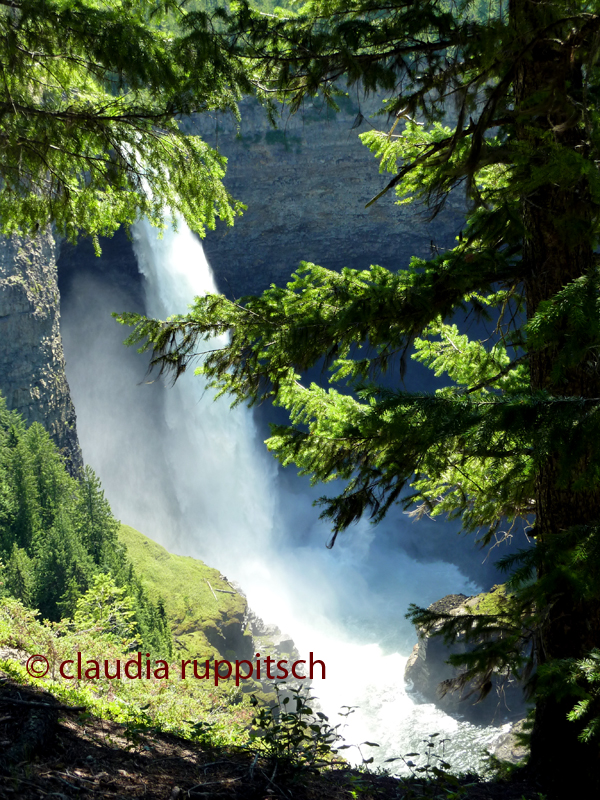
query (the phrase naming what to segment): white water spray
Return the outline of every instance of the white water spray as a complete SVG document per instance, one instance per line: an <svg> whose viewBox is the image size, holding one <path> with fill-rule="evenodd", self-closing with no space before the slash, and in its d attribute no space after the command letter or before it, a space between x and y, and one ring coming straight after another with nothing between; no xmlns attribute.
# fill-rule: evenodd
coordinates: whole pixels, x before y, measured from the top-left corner
<svg viewBox="0 0 600 800"><path fill-rule="evenodd" d="M224 569L239 558L230 548L252 552L273 539L274 497L269 490L275 476L275 467L265 456L260 456L260 446L251 416L244 408L230 414L227 401L215 403L213 393L205 390L203 381L192 374L184 374L173 387L166 391L164 400L168 437L163 446L168 468L173 476L181 517L185 521L184 538L177 545ZM133 244L140 271L146 279L147 314L161 319L176 313L185 313L195 297L218 292L199 241L182 220L177 231L168 226L161 239L156 230L145 219L133 226ZM224 337L205 344L207 349L222 346L225 341Z"/></svg>
<svg viewBox="0 0 600 800"><path fill-rule="evenodd" d="M364 522L350 528L331 551L324 548L330 532L310 503L317 495L306 483L279 469L264 448L251 412L243 408L230 409L226 397L215 403L199 377L186 375L173 387L144 382L145 361L132 349L122 347L123 329L110 318L110 311L131 310L137 301L121 281L121 268L112 270L110 281L98 276L97 259L91 254L88 271L82 253L63 301L62 333L67 361L67 375L78 416L78 433L86 461L96 469L115 515L173 551L203 559L243 586L252 608L267 622L276 624L293 637L300 652L325 661L327 679L315 681L314 690L333 722L342 705L361 706L349 719L347 742L379 741L381 748L363 751L380 763L386 758L424 749L421 739L435 731L452 738L448 759L455 768L473 767L479 751L499 729L479 729L446 716L429 704L415 704L405 691L402 671L416 635L403 616L410 601L424 606L451 592L473 593L478 590L454 565L437 560L424 564L408 556L403 545L427 538L428 524L412 522L393 509L376 529ZM142 221L133 230L139 267L145 276L146 312L158 318L185 311L195 296L216 289L199 242L182 222L177 233L167 228L162 239ZM116 260L123 258L120 248L113 249ZM359 759L357 751L344 752Z"/></svg>
<svg viewBox="0 0 600 800"><path fill-rule="evenodd" d="M402 678L407 655L385 653L378 643L387 629L407 625L401 617L410 601L427 604L450 592L472 593L479 590L452 565L440 562L422 565L399 553L392 565L375 560L371 550L374 534L372 527L361 522L330 551L324 548L328 531L315 518L306 519L306 495L300 501L282 490L275 465L259 440L251 412L244 408L230 409L225 397L216 402L199 377L185 374L165 395L165 412L169 435L162 445L166 468L172 473L180 513L177 541L165 539L164 530L141 529L173 550L203 559L240 583L248 596L250 605L261 617L289 631L303 655L311 651L326 663L326 680L315 680L315 692L330 716L344 705L360 707L348 721L347 740L354 745L366 740L380 742L376 762L422 748L421 740L429 733L438 732L452 737L449 758L455 768L467 769L477 764L477 751L498 735L498 729L482 730L444 715L431 704L415 704L406 693ZM162 236L143 220L133 227L134 250L146 282L147 315L160 318L186 311L194 296L218 291L199 241L181 221L176 232L169 227ZM289 514L289 503L299 512ZM207 348L220 344L214 340Z"/></svg>

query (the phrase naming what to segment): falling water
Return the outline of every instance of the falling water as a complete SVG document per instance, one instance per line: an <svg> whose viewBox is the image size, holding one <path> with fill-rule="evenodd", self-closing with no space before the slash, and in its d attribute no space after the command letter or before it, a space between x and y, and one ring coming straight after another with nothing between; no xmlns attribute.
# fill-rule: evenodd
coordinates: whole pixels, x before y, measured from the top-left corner
<svg viewBox="0 0 600 800"><path fill-rule="evenodd" d="M410 601L424 606L449 593L472 594L480 589L454 565L440 560L422 564L391 543L415 541L435 532L427 521L415 523L394 508L377 528L362 521L347 531L331 551L324 548L330 532L310 503L318 495L306 482L280 469L266 451L252 413L245 408L230 409L226 397L215 402L200 377L186 374L172 387L144 379L144 362L132 349L122 348L123 330L110 319L110 311L131 309L131 300L116 284L120 271L110 283L89 275L78 261L71 288L64 296L62 330L67 360L67 374L78 415L78 432L86 460L97 471L116 516L175 552L203 559L243 587L252 608L267 622L276 624L292 637L302 655L311 652L326 663L326 680L315 679L314 690L333 723L341 706L359 706L343 732L348 743L378 742L382 747L363 753L381 763L387 758L425 749L421 740L435 731L452 740L445 755L456 770L476 766L480 750L501 732L497 729L480 729L449 717L430 704L414 702L405 690L402 673L416 635L403 616ZM143 220L132 230L139 271L144 275L146 313L158 318L185 311L195 296L217 290L199 240L180 221L177 232L167 227L162 238ZM349 757L360 761L359 751L349 750Z"/></svg>
<svg viewBox="0 0 600 800"><path fill-rule="evenodd" d="M401 617L410 600L427 604L449 592L475 593L479 588L464 578L455 566L441 562L422 565L399 553L391 569L373 551L374 530L370 525L359 523L333 552L324 548L327 533L315 517L307 518L308 496L294 497L281 486L276 468L259 439L251 411L244 408L231 409L224 398L216 402L201 378L186 373L164 396L168 436L163 444L165 467L172 473L181 517L177 542L167 542L173 549L205 560L241 584L257 614L290 632L303 655L311 651L326 663L326 680L315 680L315 691L325 708L332 716L344 705L359 707L349 719L344 735L352 745L366 740L380 742L375 764L410 751L423 750L422 738L433 731L452 738L446 756L457 769L471 768L479 761L479 751L498 735L498 729L480 729L443 714L431 704L415 704L407 694L402 680L407 653L387 652L380 644L391 629L404 627L405 638L414 637ZM218 290L199 241L181 221L176 232L169 227L161 237L145 220L134 225L133 242L139 268L146 280L147 315L160 318L185 311L194 297ZM218 346L225 340L212 340L206 348ZM373 754L363 747L365 757Z"/></svg>
<svg viewBox="0 0 600 800"><path fill-rule="evenodd" d="M274 499L271 489L275 475L275 467L261 451L251 414L243 409L230 413L227 401L215 403L211 392L204 389L202 381L190 373L184 375L165 395L164 402L168 436L165 445L166 468L175 476L174 484L181 516L185 523L185 540L178 546L201 551L206 561L216 560L225 568L232 553L230 548L242 549L244 557L273 541ZM181 220L177 231L167 227L161 238L145 219L133 226L133 242L139 268L145 279L147 315L163 319L173 313L185 313L194 297L218 291L199 241ZM223 346L226 338L222 337L205 344L207 349Z"/></svg>

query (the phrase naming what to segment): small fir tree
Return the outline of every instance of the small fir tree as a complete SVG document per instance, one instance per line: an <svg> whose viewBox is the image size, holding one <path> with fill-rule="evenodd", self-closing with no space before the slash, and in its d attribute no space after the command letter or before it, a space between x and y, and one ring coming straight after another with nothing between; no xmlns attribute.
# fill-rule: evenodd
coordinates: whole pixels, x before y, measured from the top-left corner
<svg viewBox="0 0 600 800"><path fill-rule="evenodd" d="M101 575L114 583L134 610L134 624L138 643L156 653L172 653L172 639L168 621L158 605L147 594L117 537L118 523L113 516L98 479L88 466L79 480L72 478L65 469L63 460L46 431L36 423L27 429L17 413L6 411L4 400L0 396L0 556L4 562L2 590L18 598L29 607L38 609L45 618L55 621L75 615L78 602Z"/></svg>
<svg viewBox="0 0 600 800"><path fill-rule="evenodd" d="M134 602L127 594L125 589L118 587L110 576L105 574L97 574L92 581L89 589L77 602L73 622L78 630L95 630L101 635L109 637L119 644L132 645L136 632Z"/></svg>
<svg viewBox="0 0 600 800"><path fill-rule="evenodd" d="M4 588L11 595L15 597L25 605L29 606L33 605L35 598L35 590L36 582L35 578L34 565L24 549L20 548L14 543L9 559L4 570L5 585Z"/></svg>

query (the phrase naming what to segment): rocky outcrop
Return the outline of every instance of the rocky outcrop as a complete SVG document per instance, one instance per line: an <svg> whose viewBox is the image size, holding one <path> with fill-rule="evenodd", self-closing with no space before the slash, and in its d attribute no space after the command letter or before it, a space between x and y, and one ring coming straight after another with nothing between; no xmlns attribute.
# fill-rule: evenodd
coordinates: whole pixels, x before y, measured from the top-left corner
<svg viewBox="0 0 600 800"><path fill-rule="evenodd" d="M506 762L516 764L523 762L527 757L529 752L528 747L521 742L520 737L524 732L525 719L506 726L508 729L498 738L490 748L490 753L501 762Z"/></svg>
<svg viewBox="0 0 600 800"><path fill-rule="evenodd" d="M77 437L75 412L69 393L59 327L60 318L55 245L51 232L47 231L33 238L0 237L0 337L2 344L0 351L0 390L5 397L9 408L19 412L28 424L38 422L48 431L63 455L72 474L76 474L82 469L82 459Z"/></svg>
<svg viewBox="0 0 600 800"><path fill-rule="evenodd" d="M144 582L147 590L154 600L162 599L171 628L178 657L212 661L218 659L255 661L256 653L260 653L263 660L268 656L295 661L300 657L292 639L273 625L267 625L249 608L246 596L240 586L229 581L227 577L198 559L169 553L164 547L129 526L120 525L119 539L126 549L128 558Z"/></svg>
<svg viewBox="0 0 600 800"><path fill-rule="evenodd" d="M276 626L272 624L265 624L263 620L249 608L246 621L249 630L252 636L253 642L256 652L260 652L262 657L270 656L277 659L286 659L289 663L300 659L300 655L293 640L288 634L284 633Z"/></svg>
<svg viewBox="0 0 600 800"><path fill-rule="evenodd" d="M493 677L491 690L484 700L478 701L474 686L467 685L462 692L440 692L440 683L458 676L459 671L446 663L450 655L464 653L471 646L459 639L451 645L446 645L441 637L418 630L419 641L414 647L405 669L405 680L410 691L419 699L433 703L450 715L459 716L477 724L498 725L521 720L526 712L522 687L513 677L498 675ZM428 607L433 612L454 615L467 614L480 604L483 598L488 598L489 594L470 597L460 594L447 596Z"/></svg>

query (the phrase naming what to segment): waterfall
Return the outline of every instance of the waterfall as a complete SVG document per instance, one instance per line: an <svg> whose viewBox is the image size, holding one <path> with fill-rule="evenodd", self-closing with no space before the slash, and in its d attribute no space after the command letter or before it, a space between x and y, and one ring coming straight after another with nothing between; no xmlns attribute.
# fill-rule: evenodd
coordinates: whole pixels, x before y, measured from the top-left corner
<svg viewBox="0 0 600 800"><path fill-rule="evenodd" d="M261 450L252 416L244 407L230 412L227 400L215 403L213 393L190 371L165 392L164 403L168 434L163 446L167 468L172 474L181 517L185 522L185 532L178 546L192 550L206 561L227 570L232 547L246 555L273 540L274 498L270 489L276 474L275 466ZM194 297L218 291L199 240L181 220L177 231L168 226L161 236L145 219L132 226L133 244L139 268L145 279L147 315L164 319L169 315L186 312ZM222 346L226 339L222 337L205 344L206 349Z"/></svg>
<svg viewBox="0 0 600 800"><path fill-rule="evenodd" d="M324 547L330 532L310 503L318 494L307 482L278 467L265 448L253 413L245 407L230 408L226 397L215 400L201 378L187 373L172 387L158 382L148 385L141 356L122 347L123 329L110 319L109 311L132 309L118 287L82 275L78 275L62 310L67 373L78 416L78 429L85 459L97 471L116 515L174 552L203 559L243 587L252 609L268 623L274 623L292 637L302 655L311 651L326 664L326 680L316 679L313 688L334 725L342 705L360 707L349 717L343 734L350 745L368 740L380 743L380 749L363 748L364 756L375 756L375 764L406 753L426 750L422 740L436 731L451 739L445 756L456 770L476 767L480 750L502 731L498 729L480 729L447 716L430 704L413 702L404 688L403 671L416 635L403 616L410 601L424 606L451 592L476 593L480 588L462 575L458 567L442 560L417 561L391 543L427 528L393 509L377 529L363 521L350 528L331 551ZM181 220L175 232L168 226L162 236L144 220L132 228L134 250L145 285L147 315L161 318L186 311L195 296L218 290L198 239ZM345 750L349 760L361 760L357 750Z"/></svg>
<svg viewBox="0 0 600 800"><path fill-rule="evenodd" d="M165 395L168 441L164 443L167 467L173 472L185 536L177 544L180 552L199 557L220 568L244 588L252 608L268 621L282 626L295 640L302 654L311 651L326 663L326 679L315 681L315 692L331 715L344 705L360 706L348 720L347 740L354 745L366 740L381 742L377 761L418 749L425 734L437 731L454 739L453 753L463 769L473 765L471 747L477 728L445 715L430 704L415 705L405 692L402 678L407 657L396 653L385 655L378 643L362 644L361 624L352 624L358 609L370 608L375 620L386 627L385 596L373 597L371 584L365 577L373 528L359 523L345 543L330 552L324 548L325 535L315 544L315 537L298 530L284 530L282 508L293 500L278 485L276 466L259 439L251 411L241 406L231 410L225 397L216 401L201 378L187 373ZM199 239L180 220L177 231L167 228L161 236L144 220L133 227L133 243L140 270L146 280L147 315L159 318L186 311L194 296L218 291ZM461 576L456 568L446 564L417 565L406 558L396 563L399 579L406 587L388 586L387 590L403 596L404 609L419 581L435 587L431 601L449 592L478 590ZM345 611L331 596L332 588L345 600ZM498 732L491 730L481 736L481 744L489 742ZM401 625L397 599L389 603ZM207 350L223 343L223 338L206 343ZM312 526L325 532L313 519Z"/></svg>

